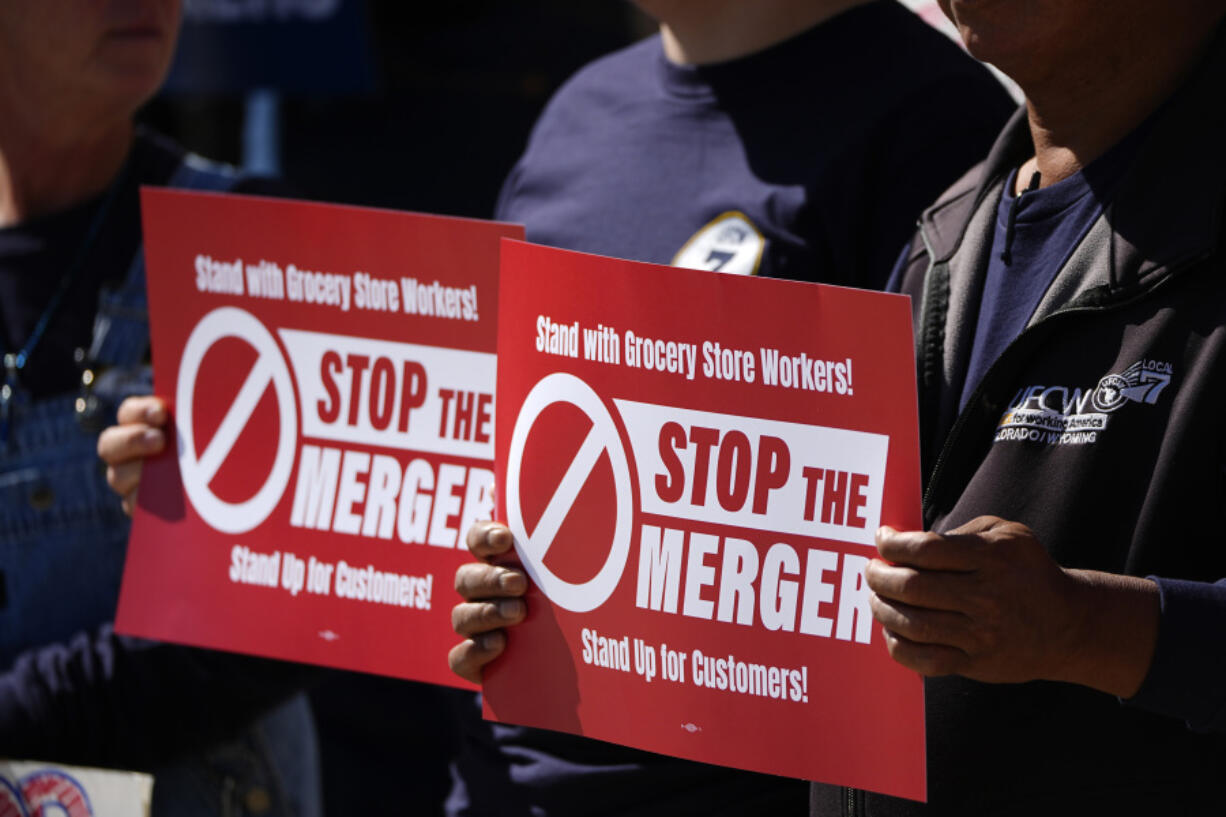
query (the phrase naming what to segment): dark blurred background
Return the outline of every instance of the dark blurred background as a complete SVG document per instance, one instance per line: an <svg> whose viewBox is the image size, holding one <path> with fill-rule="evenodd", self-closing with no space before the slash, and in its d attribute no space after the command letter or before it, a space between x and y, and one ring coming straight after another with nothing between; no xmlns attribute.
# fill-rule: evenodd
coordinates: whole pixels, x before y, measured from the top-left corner
<svg viewBox="0 0 1226 817"><path fill-rule="evenodd" d="M479 217L491 215L499 185L524 146L531 125L553 91L580 66L653 30L627 0L454 0L434 4L408 0L187 0L179 56L165 91L148 106L141 119L201 155L243 165L245 127L254 89L256 118L266 112L257 89L272 90L279 113L280 174L307 198Z"/></svg>
<svg viewBox="0 0 1226 817"><path fill-rule="evenodd" d="M431 3L394 0L187 0L178 58L165 90L145 109L140 120L201 155L281 176L303 198L474 217L491 217L502 180L525 145L531 125L554 90L581 65L654 30L625 0L460 0ZM326 674L311 695L320 736L326 809L329 817L357 814L438 815L449 783L447 765L455 744L449 713L459 694L429 686L340 672ZM412 632L405 632L402 649L413 650Z"/></svg>

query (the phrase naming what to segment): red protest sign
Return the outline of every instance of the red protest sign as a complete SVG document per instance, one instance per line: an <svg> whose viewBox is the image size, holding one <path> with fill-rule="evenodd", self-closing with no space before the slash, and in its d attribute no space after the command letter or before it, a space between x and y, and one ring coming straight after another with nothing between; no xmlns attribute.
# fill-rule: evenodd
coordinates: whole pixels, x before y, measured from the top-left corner
<svg viewBox="0 0 1226 817"><path fill-rule="evenodd" d="M156 392L170 399L175 446L145 465L116 621L121 633L461 686L446 668L454 569L469 559L462 533L491 512L498 242L523 235L520 227L477 221L249 197L145 189L142 196Z"/></svg>
<svg viewBox="0 0 1226 817"><path fill-rule="evenodd" d="M566 731L695 760L857 787L917 799L926 796L922 681L890 660L879 628L873 625L863 575L878 525L921 526L916 402L909 304L899 296L642 264L504 241L499 314L498 512L514 533L517 557L532 579L526 622L510 630L507 651L485 672L485 713L499 720Z"/></svg>

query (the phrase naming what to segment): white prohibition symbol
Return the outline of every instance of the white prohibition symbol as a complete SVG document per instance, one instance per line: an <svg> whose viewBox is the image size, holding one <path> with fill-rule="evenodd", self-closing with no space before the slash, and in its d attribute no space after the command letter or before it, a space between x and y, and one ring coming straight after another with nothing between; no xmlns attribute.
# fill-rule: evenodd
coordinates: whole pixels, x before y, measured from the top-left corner
<svg viewBox="0 0 1226 817"><path fill-rule="evenodd" d="M264 521L280 501L292 471L297 435L296 398L286 365L274 338L256 318L246 311L233 307L221 307L207 314L192 331L182 353L176 391L176 428L179 440L179 461L185 489L194 508L209 525L220 532L234 534L250 531ZM234 504L217 497L208 486L233 449L247 422L270 383L274 386L280 417L279 439L272 470L259 490L249 499ZM204 452L197 452L193 434L193 402L199 366L208 350L218 341L228 337L240 338L257 351L257 359Z"/></svg>
<svg viewBox="0 0 1226 817"><path fill-rule="evenodd" d="M572 612L588 612L602 605L610 596L620 580L628 557L632 530L632 485L628 463L613 419L597 394L582 380L567 373L553 373L540 380L530 391L521 407L512 436L508 458L506 487L508 522L525 568L531 578L552 602ZM582 488L605 450L610 455L616 495L616 520L610 553L596 576L583 584L572 584L555 575L544 563L545 557ZM581 409L593 424L533 531L529 534L525 527L520 499L521 469L526 441L536 420L545 408L557 402L567 402Z"/></svg>

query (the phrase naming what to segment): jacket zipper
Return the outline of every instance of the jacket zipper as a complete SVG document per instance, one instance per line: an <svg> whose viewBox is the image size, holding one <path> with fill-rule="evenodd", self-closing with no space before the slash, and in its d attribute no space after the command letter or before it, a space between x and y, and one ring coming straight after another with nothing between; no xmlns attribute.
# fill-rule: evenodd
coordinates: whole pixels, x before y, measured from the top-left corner
<svg viewBox="0 0 1226 817"><path fill-rule="evenodd" d="M860 817L861 813L860 805L861 801L859 796L860 790L849 787L844 789L846 798L844 812L845 817Z"/></svg>

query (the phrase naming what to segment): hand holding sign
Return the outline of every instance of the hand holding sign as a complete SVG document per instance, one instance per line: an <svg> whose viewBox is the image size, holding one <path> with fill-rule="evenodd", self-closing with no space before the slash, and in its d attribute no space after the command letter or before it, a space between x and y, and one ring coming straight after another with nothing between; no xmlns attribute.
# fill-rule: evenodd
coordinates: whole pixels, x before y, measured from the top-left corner
<svg viewBox="0 0 1226 817"><path fill-rule="evenodd" d="M872 560L866 571L874 617L883 625L890 655L901 664L926 675L958 674L977 680L1001 683L1050 680L1078 683L1122 697L1135 695L1149 668L1157 638L1159 608L1157 584L1142 578L1060 568L1027 526L993 517L980 517L946 534L880 528L876 538L880 556L891 561Z"/></svg>
<svg viewBox="0 0 1226 817"><path fill-rule="evenodd" d="M521 570L494 565L492 561L512 551L513 543L511 532L505 525L493 522L480 522L467 531L466 541L470 552L482 562L462 565L457 570L455 584L457 592L466 600L452 609L452 620L455 631L467 639L452 648L449 654L449 666L458 676L474 683L481 683L482 668L501 654L506 644L504 628L522 621L527 610L521 598L528 588L527 576Z"/></svg>

